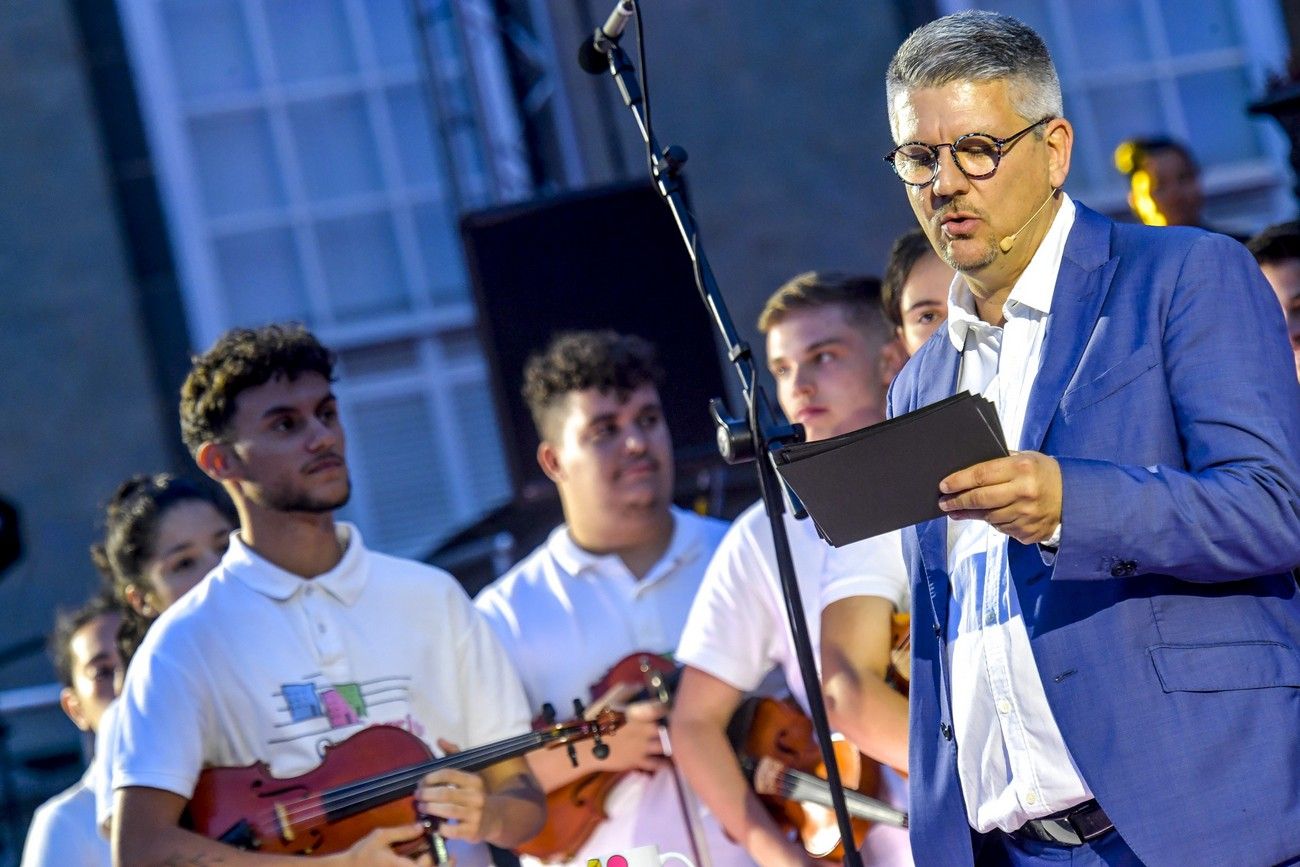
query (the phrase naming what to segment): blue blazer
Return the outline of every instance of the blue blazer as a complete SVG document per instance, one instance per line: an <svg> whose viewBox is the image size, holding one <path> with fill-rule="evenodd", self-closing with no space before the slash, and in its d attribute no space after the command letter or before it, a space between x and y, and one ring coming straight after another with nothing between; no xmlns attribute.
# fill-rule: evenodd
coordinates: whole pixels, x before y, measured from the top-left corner
<svg viewBox="0 0 1300 867"><path fill-rule="evenodd" d="M1147 865L1274 864L1300 855L1300 598L1290 569L1300 562L1300 394L1280 308L1254 261L1239 243L1201 230L1120 225L1080 205L1059 272L1042 357L1019 447L1057 457L1063 477L1062 538L1054 565L1046 566L1037 547L1010 541L1010 567L1046 697L1081 773L1127 843ZM918 865L970 864L984 839L969 828L957 770L944 637L950 591L946 552L946 518L911 527L903 536L913 587L910 771L912 844ZM943 328L908 363L890 391L891 415L910 411L954 393L959 356Z"/></svg>

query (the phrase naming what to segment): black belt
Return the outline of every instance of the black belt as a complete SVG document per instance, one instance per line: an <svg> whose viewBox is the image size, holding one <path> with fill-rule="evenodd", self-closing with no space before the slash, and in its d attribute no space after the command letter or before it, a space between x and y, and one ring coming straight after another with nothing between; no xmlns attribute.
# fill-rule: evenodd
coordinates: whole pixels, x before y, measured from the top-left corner
<svg viewBox="0 0 1300 867"><path fill-rule="evenodd" d="M1113 824L1095 799L1043 818L1028 821L1019 829L1012 832L1012 836L1035 841L1070 846L1079 846L1104 835L1113 829Z"/></svg>

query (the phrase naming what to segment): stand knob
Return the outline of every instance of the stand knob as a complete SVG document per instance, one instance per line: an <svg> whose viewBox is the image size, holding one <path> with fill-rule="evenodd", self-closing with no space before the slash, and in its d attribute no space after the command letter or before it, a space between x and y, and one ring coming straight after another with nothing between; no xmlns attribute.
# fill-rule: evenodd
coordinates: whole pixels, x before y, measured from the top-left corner
<svg viewBox="0 0 1300 867"><path fill-rule="evenodd" d="M755 452L752 434L747 423L743 420L725 415L725 406L721 398L714 398L709 401L709 413L714 425L716 441L720 455L727 464L734 465L745 463L754 460Z"/></svg>

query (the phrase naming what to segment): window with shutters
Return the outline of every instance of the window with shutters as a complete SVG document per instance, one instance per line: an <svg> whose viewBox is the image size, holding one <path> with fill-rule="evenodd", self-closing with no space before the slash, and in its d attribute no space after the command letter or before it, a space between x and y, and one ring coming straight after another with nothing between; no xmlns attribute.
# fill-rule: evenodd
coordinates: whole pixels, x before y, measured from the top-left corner
<svg viewBox="0 0 1300 867"><path fill-rule="evenodd" d="M303 321L340 355L338 392L348 428L354 495L342 516L358 522L372 547L416 558L509 497L509 485L483 356L474 336L474 308L456 227L459 212L532 194L526 157L490 0L118 0L119 9L180 273L192 346L203 349L227 328L288 319Z"/></svg>

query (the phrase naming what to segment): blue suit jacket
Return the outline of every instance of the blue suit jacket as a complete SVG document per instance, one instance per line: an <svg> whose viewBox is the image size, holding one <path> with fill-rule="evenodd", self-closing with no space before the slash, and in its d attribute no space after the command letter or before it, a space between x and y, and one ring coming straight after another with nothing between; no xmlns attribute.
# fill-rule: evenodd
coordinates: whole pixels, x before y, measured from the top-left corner
<svg viewBox="0 0 1300 867"><path fill-rule="evenodd" d="M1019 448L1056 456L1063 476L1062 539L1053 567L1045 565L1037 547L1010 542L1011 569L1046 697L1080 771L1125 840L1147 864L1273 864L1300 854L1300 603L1291 568L1300 562L1300 395L1279 306L1249 254L1235 241L1200 230L1120 225L1081 206L1064 250L1042 355ZM913 584L910 780L912 844L918 865L969 864L983 839L970 830L956 768L944 635L949 599L945 518L906 530L903 541ZM908 364L891 389L891 414L901 414L947 396L954 390L959 355L942 328Z"/></svg>

